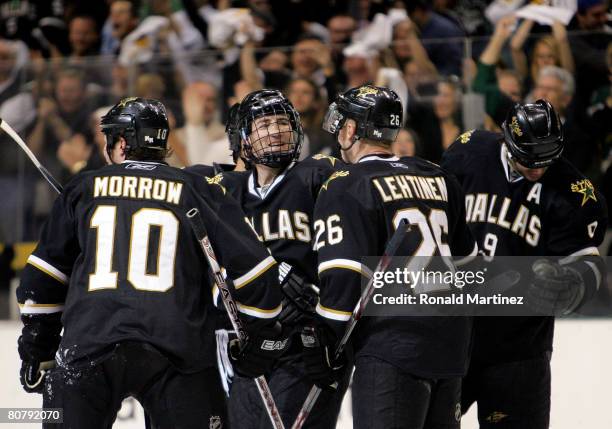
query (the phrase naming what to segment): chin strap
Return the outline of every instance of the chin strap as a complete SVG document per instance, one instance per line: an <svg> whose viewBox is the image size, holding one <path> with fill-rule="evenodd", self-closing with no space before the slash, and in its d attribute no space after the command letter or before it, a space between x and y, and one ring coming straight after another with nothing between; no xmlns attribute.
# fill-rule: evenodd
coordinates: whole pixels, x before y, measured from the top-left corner
<svg viewBox="0 0 612 429"><path fill-rule="evenodd" d="M360 140L361 139L357 136L354 136L352 141L348 148L342 148L342 147L339 142L338 144L338 148L339 146L340 151L347 151L351 149L358 140ZM337 140L337 134L336 136L336 142Z"/></svg>

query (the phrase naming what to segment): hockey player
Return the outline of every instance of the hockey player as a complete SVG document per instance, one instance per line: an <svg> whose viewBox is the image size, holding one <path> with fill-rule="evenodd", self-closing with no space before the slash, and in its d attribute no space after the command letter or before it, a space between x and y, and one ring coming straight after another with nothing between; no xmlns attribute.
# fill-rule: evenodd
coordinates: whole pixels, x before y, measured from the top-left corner
<svg viewBox="0 0 612 429"><path fill-rule="evenodd" d="M389 148L401 128L403 111L399 97L390 89L366 85L346 91L328 108L323 128L335 134L344 160L349 164L330 177L319 194L315 208L315 247L318 251L318 272L320 279L320 302L316 309L318 316L314 339L304 334L304 360L314 383L327 390L337 378L336 369L343 363L329 361L361 293L361 276L367 277L367 271L360 259L367 255L381 255L395 228L405 219L412 225L412 230L397 254L401 255L458 257L457 266L476 256L476 245L465 223L464 196L457 181L433 163L417 158L396 158ZM352 388L354 428L459 428L460 378L466 373L470 334L470 318L431 317L372 317L361 318L351 338L355 364Z"/></svg>
<svg viewBox="0 0 612 429"><path fill-rule="evenodd" d="M285 425L291 426L311 386L301 361L301 344L299 333L304 323L312 317L317 299L316 286L318 282L316 256L312 248L312 219L315 199L321 186L342 161L328 156L315 156L298 162L303 136L299 115L286 97L280 91L263 89L247 95L239 105L235 124L228 124L228 129L232 127L238 130L242 142L241 153L252 169L245 173L224 173L221 182L241 205L252 227L280 265L282 281L281 288L284 294L283 309L280 319L284 326L292 327L295 337L291 348L268 375L268 381ZM237 376L233 381L229 402L230 420L233 428L267 428L267 418L253 381ZM328 392L313 412L306 427L334 429L350 373L344 372L343 382L336 392Z"/></svg>
<svg viewBox="0 0 612 429"><path fill-rule="evenodd" d="M107 138L107 152L111 165L75 176L55 203L36 249L28 259L17 294L24 326L18 345L22 361L21 380L27 392L43 392L43 406L64 408L64 428L109 428L125 396L134 396L152 418L154 427L200 428L204 422L219 426L225 422L225 401L215 367L211 288L207 275L207 264L184 214L193 206L200 210L218 258L233 281L237 303L247 322L250 341L234 353L234 368L246 376L262 375L282 352L286 342L279 339L276 319L281 310L276 263L244 220L244 214L233 200L225 195L220 186L206 183L200 176L167 166L163 161L167 152L168 123L164 106L156 100L129 98L121 100L102 118L101 127ZM44 370L54 358L58 366L45 375Z"/></svg>
<svg viewBox="0 0 612 429"><path fill-rule="evenodd" d="M564 141L561 121L549 102L539 100L533 104L517 104L509 112L503 126L503 134L480 131L469 131L460 136L443 156L442 166L456 176L466 192L467 221L485 256L543 256L551 259L540 265L528 292L527 300L540 314L555 315L567 314L577 309L596 292L603 272L597 248L603 238L607 221L606 204L591 183L562 156ZM462 409L465 413L473 402L478 402L478 416L481 428L548 429L550 406L550 363L553 335L554 317L490 317L476 318L474 348L469 371L463 386Z"/></svg>

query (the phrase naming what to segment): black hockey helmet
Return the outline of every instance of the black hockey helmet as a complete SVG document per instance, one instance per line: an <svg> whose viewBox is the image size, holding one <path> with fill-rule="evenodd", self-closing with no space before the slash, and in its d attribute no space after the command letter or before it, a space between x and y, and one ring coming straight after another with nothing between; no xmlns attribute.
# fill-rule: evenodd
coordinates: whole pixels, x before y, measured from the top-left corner
<svg viewBox="0 0 612 429"><path fill-rule="evenodd" d="M563 130L560 118L550 103L544 100L538 100L533 104L516 104L510 109L502 126L505 141L511 157L527 168L539 168L551 165L561 156L564 146Z"/></svg>
<svg viewBox="0 0 612 429"><path fill-rule="evenodd" d="M237 123L242 145L243 153L247 160L255 164L261 164L273 167L280 167L285 166L298 159L303 141L304 134L298 113L288 99L278 90L264 89L249 93L240 103L237 113ZM265 117L269 120L258 120Z"/></svg>
<svg viewBox="0 0 612 429"><path fill-rule="evenodd" d="M225 131L229 141L229 148L232 153L232 157L235 163L240 158L241 152L241 139L239 130L238 117L239 119L238 112L240 107L240 103L236 103L230 107L227 120Z"/></svg>
<svg viewBox="0 0 612 429"><path fill-rule="evenodd" d="M101 118L101 130L106 136L106 149L109 156L115 143L119 137L124 137L127 144L126 153L139 149L166 151L169 131L169 124L165 108L162 103L156 100L136 97L130 97L123 99L110 109L108 113Z"/></svg>
<svg viewBox="0 0 612 429"><path fill-rule="evenodd" d="M393 90L383 87L378 87L371 85L364 85L349 90L337 97L336 101L329 106L323 124L323 129L336 135L344 125L346 119L353 119L357 124L357 137L380 141L394 142L403 123L403 106L398 96Z"/></svg>

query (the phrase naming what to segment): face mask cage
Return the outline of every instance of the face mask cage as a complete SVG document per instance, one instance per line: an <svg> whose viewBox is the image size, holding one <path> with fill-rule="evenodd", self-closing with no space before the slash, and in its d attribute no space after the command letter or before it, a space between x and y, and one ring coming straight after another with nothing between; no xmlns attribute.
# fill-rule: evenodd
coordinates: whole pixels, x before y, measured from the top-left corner
<svg viewBox="0 0 612 429"><path fill-rule="evenodd" d="M252 111L242 120L241 133L244 155L251 162L272 167L282 167L298 159L303 138L303 134L298 115L294 110L282 103L275 103L258 110Z"/></svg>

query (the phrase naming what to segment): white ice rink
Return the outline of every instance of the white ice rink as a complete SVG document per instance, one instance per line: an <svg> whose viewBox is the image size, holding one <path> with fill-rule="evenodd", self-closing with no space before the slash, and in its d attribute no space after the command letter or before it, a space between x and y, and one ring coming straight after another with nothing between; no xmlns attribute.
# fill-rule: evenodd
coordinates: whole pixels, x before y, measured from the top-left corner
<svg viewBox="0 0 612 429"><path fill-rule="evenodd" d="M555 336L555 349L552 362L553 383L551 429L597 429L612 428L612 413L610 409L612 402L612 321L582 320L557 321ZM41 395L28 395L21 388L19 381L19 358L17 352L16 343L20 328L19 322L0 322L0 343L2 347L0 354L0 407L39 407L41 403ZM114 427L118 429L145 428L141 410L134 401L130 401L124 408ZM345 402L338 428L347 429L352 428L349 403ZM462 427L468 429L477 429L475 414L472 410L463 420ZM40 427L40 425L15 424L7 425L0 424L0 428L15 429L27 429Z"/></svg>

